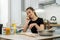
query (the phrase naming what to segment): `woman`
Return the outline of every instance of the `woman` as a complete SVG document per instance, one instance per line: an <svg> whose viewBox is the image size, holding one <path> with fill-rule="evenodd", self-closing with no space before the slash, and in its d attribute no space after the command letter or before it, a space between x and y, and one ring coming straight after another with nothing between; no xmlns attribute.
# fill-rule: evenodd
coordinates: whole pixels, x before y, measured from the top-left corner
<svg viewBox="0 0 60 40"><path fill-rule="evenodd" d="M31 7L28 7L26 10L27 16L26 20L23 31L26 32L28 28L31 29L32 34L33 33L37 33L37 30L44 30L44 26L43 19L38 17L36 14L35 10Z"/></svg>

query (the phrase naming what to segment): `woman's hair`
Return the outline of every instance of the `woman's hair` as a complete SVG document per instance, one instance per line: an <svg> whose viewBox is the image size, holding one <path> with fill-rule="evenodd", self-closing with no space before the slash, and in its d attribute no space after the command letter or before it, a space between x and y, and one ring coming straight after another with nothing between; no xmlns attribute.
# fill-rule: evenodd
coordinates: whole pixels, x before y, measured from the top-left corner
<svg viewBox="0 0 60 40"><path fill-rule="evenodd" d="M35 11L36 10L31 7L29 7L25 10L27 11L29 9L33 11L34 11L34 13L36 17L37 15Z"/></svg>

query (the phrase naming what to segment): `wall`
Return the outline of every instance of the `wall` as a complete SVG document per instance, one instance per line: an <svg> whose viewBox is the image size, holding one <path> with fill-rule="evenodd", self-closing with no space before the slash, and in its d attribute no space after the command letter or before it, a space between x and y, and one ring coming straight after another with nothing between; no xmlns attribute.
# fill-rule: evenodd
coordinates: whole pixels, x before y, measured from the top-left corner
<svg viewBox="0 0 60 40"><path fill-rule="evenodd" d="M8 22L8 13L9 15L8 10L8 0L0 0L1 6L0 5L1 9L0 18L0 24L3 24L4 27L6 27L6 25Z"/></svg>
<svg viewBox="0 0 60 40"><path fill-rule="evenodd" d="M1 0L0 1L0 15L1 13ZM1 14L0 16L0 21L1 21ZM1 23L1 22L0 22L0 23Z"/></svg>
<svg viewBox="0 0 60 40"><path fill-rule="evenodd" d="M21 23L21 0L11 0L11 24L14 23L18 24L17 25L18 27Z"/></svg>
<svg viewBox="0 0 60 40"><path fill-rule="evenodd" d="M60 24L60 6L52 5L50 6L45 9L46 19L51 20L49 19L53 16L56 16L58 24Z"/></svg>

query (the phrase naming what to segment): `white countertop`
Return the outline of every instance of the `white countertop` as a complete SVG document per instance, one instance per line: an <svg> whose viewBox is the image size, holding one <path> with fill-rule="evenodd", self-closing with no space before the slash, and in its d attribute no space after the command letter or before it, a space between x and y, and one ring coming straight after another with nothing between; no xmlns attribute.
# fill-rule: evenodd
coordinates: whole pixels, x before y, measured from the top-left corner
<svg viewBox="0 0 60 40"><path fill-rule="evenodd" d="M52 36L42 36L30 37L26 35L19 35L15 34L17 35L0 35L0 37L8 39L17 40L33 40L44 39L53 38L60 37L60 34L55 34Z"/></svg>
<svg viewBox="0 0 60 40"><path fill-rule="evenodd" d="M0 35L0 37L8 39L17 40L35 40L35 38L22 35Z"/></svg>
<svg viewBox="0 0 60 40"><path fill-rule="evenodd" d="M19 33L19 34L7 35L0 35L0 37L13 40L32 40L30 39L34 40L37 39L35 37L27 36L28 35L23 35ZM23 34L27 33L28 34L32 34L29 32L30 33L26 32L23 32Z"/></svg>
<svg viewBox="0 0 60 40"><path fill-rule="evenodd" d="M36 38L38 39L47 39L56 38L60 38L60 34L55 34L52 36L40 36Z"/></svg>

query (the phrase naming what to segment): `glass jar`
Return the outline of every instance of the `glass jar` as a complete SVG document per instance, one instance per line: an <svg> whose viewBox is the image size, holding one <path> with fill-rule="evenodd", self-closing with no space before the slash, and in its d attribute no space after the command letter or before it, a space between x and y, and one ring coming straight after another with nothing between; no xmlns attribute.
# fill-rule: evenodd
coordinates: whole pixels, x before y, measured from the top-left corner
<svg viewBox="0 0 60 40"><path fill-rule="evenodd" d="M6 29L5 28L7 27L2 27L2 34L5 35L6 33Z"/></svg>
<svg viewBox="0 0 60 40"><path fill-rule="evenodd" d="M12 30L8 27L6 27L6 35L10 35L11 34L10 30Z"/></svg>
<svg viewBox="0 0 60 40"><path fill-rule="evenodd" d="M11 26L11 34L16 34L16 24L14 22Z"/></svg>
<svg viewBox="0 0 60 40"><path fill-rule="evenodd" d="M5 35L10 35L11 31L12 30L8 27L3 27L2 30L2 34Z"/></svg>

